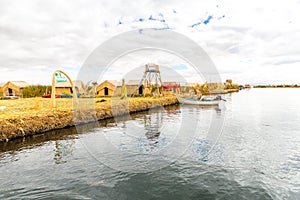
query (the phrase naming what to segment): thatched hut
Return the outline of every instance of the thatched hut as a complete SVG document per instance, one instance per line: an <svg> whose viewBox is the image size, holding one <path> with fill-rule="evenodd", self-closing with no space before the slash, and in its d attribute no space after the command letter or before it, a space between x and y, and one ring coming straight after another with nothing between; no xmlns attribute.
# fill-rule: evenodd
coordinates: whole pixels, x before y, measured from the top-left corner
<svg viewBox="0 0 300 200"><path fill-rule="evenodd" d="M128 96L135 95L141 95L145 94L145 89L143 85L140 85L141 80L130 80L126 83L127 94ZM114 96L121 96L121 85L117 85L116 90L115 88Z"/></svg>
<svg viewBox="0 0 300 200"><path fill-rule="evenodd" d="M2 92L4 97L7 96L15 96L22 97L22 91L24 88L29 86L29 84L27 82L23 81L10 81L6 83L0 88L2 88Z"/></svg>
<svg viewBox="0 0 300 200"><path fill-rule="evenodd" d="M57 95L66 94L72 94L73 92L71 83L68 81L66 82L57 82L55 85L56 89L56 93Z"/></svg>
<svg viewBox="0 0 300 200"><path fill-rule="evenodd" d="M4 84L5 83L0 83L0 100L2 96L3 98L3 94L2 87Z"/></svg>
<svg viewBox="0 0 300 200"><path fill-rule="evenodd" d="M144 89L143 85L140 85L140 80L129 80L127 84L126 85L127 89L127 93L130 94L136 94L140 95L144 94Z"/></svg>
<svg viewBox="0 0 300 200"><path fill-rule="evenodd" d="M97 86L96 91L97 96L105 96L109 97L113 96L115 89L118 83L117 81L113 80L105 80L105 81L101 83L101 84Z"/></svg>

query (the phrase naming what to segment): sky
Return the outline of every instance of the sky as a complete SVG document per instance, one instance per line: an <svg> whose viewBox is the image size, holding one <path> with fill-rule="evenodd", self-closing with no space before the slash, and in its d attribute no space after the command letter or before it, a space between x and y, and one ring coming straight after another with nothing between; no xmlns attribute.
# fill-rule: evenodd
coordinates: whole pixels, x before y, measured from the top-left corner
<svg viewBox="0 0 300 200"><path fill-rule="evenodd" d="M159 31L174 31L188 37L202 47L214 63L223 81L230 79L241 84L272 84L291 83L300 84L299 76L300 72L300 0L273 1L259 0L248 1L228 0L202 0L198 1L190 0L185 1L173 0L160 1L156 0L135 1L107 0L28 0L24 1L8 0L0 0L0 83L22 80L32 84L51 84L51 76L54 71L60 69L76 80L80 69L93 51L104 42L127 31L138 30L142 33L143 29L150 28ZM119 79L131 71L139 71L146 62L153 62L163 67L171 69L185 78L187 82L200 82L205 80L194 76L193 69L186 61L169 53L156 51L150 52L141 51L130 53L113 62L111 68L104 77L110 79ZM130 63L131 68L123 63ZM122 69L123 74L117 69ZM136 79L141 78L141 73Z"/></svg>

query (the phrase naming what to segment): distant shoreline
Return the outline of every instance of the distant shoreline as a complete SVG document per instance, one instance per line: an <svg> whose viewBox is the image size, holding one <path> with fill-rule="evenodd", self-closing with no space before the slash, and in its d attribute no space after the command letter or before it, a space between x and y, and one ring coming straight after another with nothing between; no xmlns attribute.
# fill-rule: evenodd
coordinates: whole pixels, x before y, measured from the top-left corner
<svg viewBox="0 0 300 200"><path fill-rule="evenodd" d="M300 88L300 85L256 85L254 86L252 87L254 88Z"/></svg>

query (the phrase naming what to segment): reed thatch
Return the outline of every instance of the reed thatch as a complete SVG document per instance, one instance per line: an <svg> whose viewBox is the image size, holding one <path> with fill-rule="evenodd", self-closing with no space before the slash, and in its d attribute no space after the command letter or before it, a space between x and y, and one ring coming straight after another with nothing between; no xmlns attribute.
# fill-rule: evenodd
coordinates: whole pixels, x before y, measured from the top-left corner
<svg viewBox="0 0 300 200"><path fill-rule="evenodd" d="M71 83L68 81L66 82L59 82L55 83L56 93L57 95L66 94L72 94L73 92Z"/></svg>
<svg viewBox="0 0 300 200"><path fill-rule="evenodd" d="M2 86L2 92L4 97L7 96L20 96L21 98L22 94L22 89L29 86L29 84L27 82L23 81L10 81L6 83Z"/></svg>
<svg viewBox="0 0 300 200"><path fill-rule="evenodd" d="M108 80L106 80L100 84L96 89L96 92L97 96L104 96L109 97L113 96L114 92L118 82L116 81Z"/></svg>

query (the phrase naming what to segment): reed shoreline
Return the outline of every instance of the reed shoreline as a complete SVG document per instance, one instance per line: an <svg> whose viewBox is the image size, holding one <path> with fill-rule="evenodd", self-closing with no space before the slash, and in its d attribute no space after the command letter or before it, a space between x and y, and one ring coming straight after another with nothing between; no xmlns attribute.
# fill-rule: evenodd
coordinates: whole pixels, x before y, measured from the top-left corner
<svg viewBox="0 0 300 200"><path fill-rule="evenodd" d="M106 98L82 100L89 104L87 107L76 109L73 106L72 99L57 99L57 108L50 108L50 99L35 98L11 100L4 100L0 102L0 105L6 105L7 109L0 112L0 142L6 142L13 139L23 137L44 133L50 131L74 126L78 124L83 124L115 117L116 116L120 116L131 113L145 111L157 106L166 106L178 104L177 98L173 95L168 97L142 97L132 98L125 100L115 100L110 98Z"/></svg>

